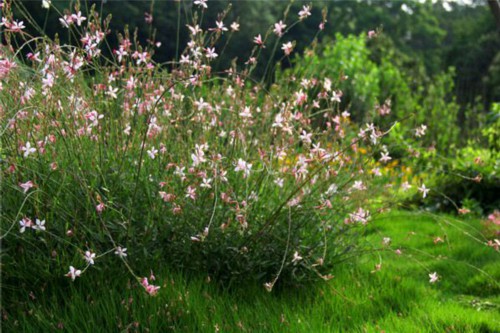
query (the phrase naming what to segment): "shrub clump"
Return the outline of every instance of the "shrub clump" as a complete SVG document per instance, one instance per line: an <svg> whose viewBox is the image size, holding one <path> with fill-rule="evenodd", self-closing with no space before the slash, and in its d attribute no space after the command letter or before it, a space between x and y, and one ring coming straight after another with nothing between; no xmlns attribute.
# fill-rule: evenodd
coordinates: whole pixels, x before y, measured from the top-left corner
<svg viewBox="0 0 500 333"><path fill-rule="evenodd" d="M66 275L74 280L105 259L106 254L115 254L151 295L159 289L134 272L166 262L175 267L214 276L225 282L249 279L260 281L271 291L279 277L289 283L317 278L330 279L331 267L359 249L358 238L372 217L395 192L398 182L394 183L378 167L391 161L390 150L382 141L393 125L380 128L371 123L359 125L351 121L349 112L341 109L342 91L336 88L338 78L308 76L283 78L268 89L252 81L252 71L262 60L261 52L274 34L276 43L281 42L285 58L293 53L293 42L286 39L285 24L255 38L253 51L244 63L236 62L223 73L213 73L211 65L222 48L218 41L223 34L237 34L237 23L225 26L224 15L204 29L196 14L189 28L191 40L170 70L152 60L156 46L152 34L150 44L142 47L126 30L119 35L119 44L109 57L103 55L109 23L92 10L84 16L77 5L60 19L70 33L79 36L78 46L60 45L57 40L30 37L13 16L8 1L4 5L6 45L0 50L2 116L7 120L2 137L2 239L6 266L3 273L7 283L27 278L16 273L14 258L43 278ZM310 8L305 5L290 26L308 18ZM419 191L425 196L429 190L420 184Z"/></svg>

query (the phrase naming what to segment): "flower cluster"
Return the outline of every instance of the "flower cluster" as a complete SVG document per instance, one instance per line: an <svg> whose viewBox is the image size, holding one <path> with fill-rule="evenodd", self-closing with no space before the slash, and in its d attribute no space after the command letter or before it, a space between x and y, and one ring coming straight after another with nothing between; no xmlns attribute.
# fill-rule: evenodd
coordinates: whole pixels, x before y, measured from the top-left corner
<svg viewBox="0 0 500 333"><path fill-rule="evenodd" d="M170 71L154 61L155 40L144 46L138 45L127 32L121 33L112 53L107 59L101 50L107 34L107 23L94 12L83 15L78 8L60 18L60 24L81 36L76 47L65 47L48 38L33 46L26 58L34 74L33 79L1 96L9 113L8 132L17 139L6 148L8 171L16 190L24 192L27 205L18 204L23 214L34 211L54 217L57 206L65 204L72 213L60 215L60 223L54 223L54 232L74 239L83 249L89 246L85 238L95 240L97 252L107 247L129 268L126 248L114 244L132 244L146 248L159 248L184 266L207 261L191 259L205 251L214 251L224 264L213 265L248 272L266 271L265 278L276 277L265 285L271 289L282 271L301 272L329 279L329 249L340 257L356 246L355 233L371 222L377 206L374 199L387 197L397 192L398 180L385 176L374 163L388 165L396 159L382 142L390 130L371 123L358 124L352 120L349 110L342 109L343 94L336 79L311 75L298 77L285 72L271 92L250 80L254 68L262 59L267 37L281 38L286 35L286 29L312 15L310 6L303 6L294 22L280 21L254 38L254 47L246 62L238 60L216 76L211 67L222 51L221 35L238 33L239 23L233 22L228 30L222 14L206 30L196 20L187 26L190 38ZM7 80L15 77L18 65L4 53L0 53L0 78ZM45 219L34 222L26 217L19 221L21 234L27 229L45 231ZM12 36L23 29L23 23L5 19L2 24ZM160 287L150 284L155 278L143 278L139 281L149 295L155 295ZM95 264L96 253L82 250L87 267ZM284 55L290 56L296 43L288 40L281 45ZM67 276L74 280L84 272L71 265ZM378 108L379 115L390 114L390 100ZM208 7L207 0L196 0L193 5L203 11ZM425 199L430 190L422 183L418 189ZM423 124L414 134L420 136L426 132ZM153 15L146 13L147 24L153 24ZM273 271L276 262L282 263L279 272ZM407 190L412 186L407 182L398 187Z"/></svg>

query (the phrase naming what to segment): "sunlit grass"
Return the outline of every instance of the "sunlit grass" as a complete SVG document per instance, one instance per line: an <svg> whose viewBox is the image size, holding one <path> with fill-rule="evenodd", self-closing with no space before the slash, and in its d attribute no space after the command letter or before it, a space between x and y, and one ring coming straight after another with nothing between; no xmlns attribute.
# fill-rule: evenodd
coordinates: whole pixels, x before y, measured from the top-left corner
<svg viewBox="0 0 500 333"><path fill-rule="evenodd" d="M498 264L499 254L490 248L477 246L471 237L463 237L463 225L459 230L455 225L466 223L472 236L475 228L480 228L480 222L474 219L458 220L445 216L432 216L403 212L384 214L376 221L365 239L375 244L381 244L383 237L390 237L392 241L387 250L365 255L356 260L337 267L334 280L313 286L279 289L269 293L260 285L241 285L225 290L202 275L190 276L171 272L165 267L155 273L158 283L163 285L157 297L150 297L119 267L107 267L105 271L91 270L73 284L64 277L41 284L6 291L9 303L4 303L4 331L34 332L53 331L59 327L69 332L113 332L118 331L159 332L169 331L196 332L344 332L498 332L500 328L500 268ZM436 284L429 284L428 273L436 271L440 278ZM434 237L444 238L446 242L434 244ZM375 265L382 263L381 269L373 273ZM402 250L401 256L395 253L396 248Z"/></svg>

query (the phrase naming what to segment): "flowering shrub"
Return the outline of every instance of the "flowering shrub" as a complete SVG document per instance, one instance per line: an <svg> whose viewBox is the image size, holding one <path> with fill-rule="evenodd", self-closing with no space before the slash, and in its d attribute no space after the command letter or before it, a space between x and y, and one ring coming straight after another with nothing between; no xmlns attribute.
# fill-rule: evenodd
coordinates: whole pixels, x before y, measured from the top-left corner
<svg viewBox="0 0 500 333"><path fill-rule="evenodd" d="M359 125L351 121L349 112L341 109L342 91L335 88L336 78L308 76L287 76L268 89L252 81L252 70L263 61L259 54L274 33L285 58L292 55L294 42L287 39L287 30L311 15L309 6L304 6L291 22L279 22L253 40L255 47L247 59L220 73L213 73L211 63L220 56L219 38L224 34L237 34L239 24L224 22L224 12L216 22L203 22L195 17L188 29L192 38L170 70L152 60L157 45L152 36L148 45L142 46L126 30L119 35L119 44L109 57L104 56L109 20L101 18L94 9L83 15L78 4L61 17L60 23L78 38L78 45L59 45L57 39L34 38L23 31L23 23L12 17L11 2L5 2L2 22L6 43L0 51L0 85L1 113L6 122L2 130L3 215L1 228L5 257L27 256L24 262L41 276L66 275L73 281L114 254L150 295L156 294L159 288L133 272L163 262L188 271L205 272L224 281L251 279L262 281L270 291L277 281L301 281L313 278L331 279L331 266L352 255L359 246L358 237L375 214L386 206L397 191L410 189L410 183L394 179L380 168L392 162L391 149L381 142L394 124L380 128L371 123ZM6 279L22 279L10 265L5 268ZM425 197L429 190L420 182L411 188ZM198 0L193 3L199 12L207 9L207 1ZM438 280L435 272L430 282Z"/></svg>
<svg viewBox="0 0 500 333"><path fill-rule="evenodd" d="M460 139L457 121L459 107L452 96L454 70L440 73L426 74L423 65L419 66L395 50L394 46L387 42L387 36L380 32L371 31L367 34L342 36L339 32L332 41L327 39L314 47L314 52L305 52L303 56L295 58L296 66L285 71L297 76L308 75L326 76L337 80L335 88L343 91L341 107L351 110L352 118L358 122L375 122L381 126L387 126L396 120L405 120L401 123L407 132L423 125L428 126L426 135L417 135L419 145L432 146L445 154L451 145L457 145ZM394 146L400 146L404 142L413 143L412 137L406 134L394 141ZM404 156L405 152L401 151L393 155ZM465 142L465 137L461 139Z"/></svg>

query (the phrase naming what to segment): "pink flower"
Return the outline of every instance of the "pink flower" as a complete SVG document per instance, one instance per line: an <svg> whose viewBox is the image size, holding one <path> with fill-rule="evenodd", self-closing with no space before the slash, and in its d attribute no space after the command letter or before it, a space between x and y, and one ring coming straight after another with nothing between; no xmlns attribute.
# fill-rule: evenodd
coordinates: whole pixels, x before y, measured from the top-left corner
<svg viewBox="0 0 500 333"><path fill-rule="evenodd" d="M7 77L9 73L13 68L17 67L17 64L14 62L7 59L2 59L4 60L0 60L0 79Z"/></svg>
<svg viewBox="0 0 500 333"><path fill-rule="evenodd" d="M145 276L141 281L141 285L145 287L147 287L149 285L148 280Z"/></svg>
<svg viewBox="0 0 500 333"><path fill-rule="evenodd" d="M459 209L458 208L458 213L462 215L463 215L467 214L471 212L470 209L464 207Z"/></svg>
<svg viewBox="0 0 500 333"><path fill-rule="evenodd" d="M10 29L8 29L12 32L20 32L25 28L24 23L23 21L17 22L19 21L15 21L10 25Z"/></svg>
<svg viewBox="0 0 500 333"><path fill-rule="evenodd" d="M72 266L69 267L69 271L66 275L66 276L71 278L73 282L76 278L76 277L80 277L81 273L81 270L78 270L76 269Z"/></svg>
<svg viewBox="0 0 500 333"><path fill-rule="evenodd" d="M299 11L298 16L299 14L299 19L302 20L306 18L311 15L310 8L311 10L310 6L304 5L301 11Z"/></svg>
<svg viewBox="0 0 500 333"><path fill-rule="evenodd" d="M34 185L32 181L28 181L24 183L20 183L19 186L23 189L23 193L27 193L33 186L34 188Z"/></svg>
<svg viewBox="0 0 500 333"><path fill-rule="evenodd" d="M145 277L141 280L141 284L145 289L148 294L152 296L155 296L160 288L159 286L151 285L149 283L147 278ZM152 277L154 277L153 274Z"/></svg>
<svg viewBox="0 0 500 333"><path fill-rule="evenodd" d="M26 217L19 221L20 227L20 233L24 233L26 228L32 228L33 226L33 222L28 218Z"/></svg>
<svg viewBox="0 0 500 333"><path fill-rule="evenodd" d="M258 45L263 48L265 48L261 35L260 33L258 36L254 37L254 43Z"/></svg>
<svg viewBox="0 0 500 333"><path fill-rule="evenodd" d="M437 274L437 272L434 272L428 275L430 279L429 281L430 283L434 283L438 281L439 277Z"/></svg>
<svg viewBox="0 0 500 333"><path fill-rule="evenodd" d="M79 26L81 26L81 23L86 20L86 17L82 16L80 11L76 14L72 14L71 17L73 22L77 22L75 23Z"/></svg>
<svg viewBox="0 0 500 333"><path fill-rule="evenodd" d="M160 288L160 286L150 285L146 287L146 291L149 295L154 296L155 296Z"/></svg>
<svg viewBox="0 0 500 333"><path fill-rule="evenodd" d="M500 240L496 239L492 240L490 240L487 242L487 246L491 247L497 251L499 251L500 249Z"/></svg>
<svg viewBox="0 0 500 333"><path fill-rule="evenodd" d="M153 16L149 13L147 12L144 13L145 18L145 22L148 24L152 24L153 20Z"/></svg>
<svg viewBox="0 0 500 333"><path fill-rule="evenodd" d="M369 39L376 37L377 35L375 31L374 30L370 30L368 33L368 38L371 38Z"/></svg>
<svg viewBox="0 0 500 333"><path fill-rule="evenodd" d="M293 49L293 44L290 42L288 42L283 44L281 49L284 51L285 55L290 55Z"/></svg>
<svg viewBox="0 0 500 333"><path fill-rule="evenodd" d="M186 190L186 197L188 197L192 199L192 200L196 200L196 188L192 187L193 186L188 186L188 188Z"/></svg>
<svg viewBox="0 0 500 333"><path fill-rule="evenodd" d="M283 31L286 27L288 25L284 24L281 20L279 22L274 24L274 28L273 32L278 36L281 37L283 35Z"/></svg>
<svg viewBox="0 0 500 333"><path fill-rule="evenodd" d="M69 24L70 26L73 22L74 24L73 19L71 15L65 15L61 18L59 18L59 20L63 27L68 28L69 28Z"/></svg>
<svg viewBox="0 0 500 333"><path fill-rule="evenodd" d="M296 105L300 105L304 104L307 100L307 94L302 91L304 90L299 90L301 91L295 92L295 103Z"/></svg>
<svg viewBox="0 0 500 333"><path fill-rule="evenodd" d="M488 220L497 225L500 225L500 212L496 210L494 212L489 215L488 216Z"/></svg>
<svg viewBox="0 0 500 333"><path fill-rule="evenodd" d="M437 244L441 242L445 242L444 241L441 237L435 237L433 240L434 244Z"/></svg>
<svg viewBox="0 0 500 333"><path fill-rule="evenodd" d="M103 204L102 202L100 203L97 205L96 204L96 209L97 213L100 213L98 214L102 213L102 212L105 208L104 202Z"/></svg>

